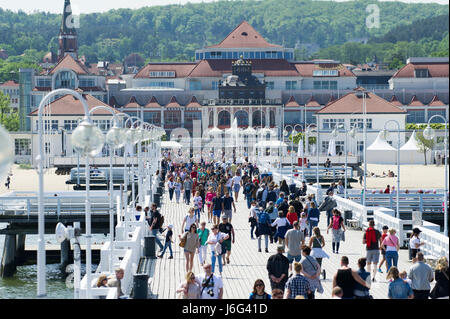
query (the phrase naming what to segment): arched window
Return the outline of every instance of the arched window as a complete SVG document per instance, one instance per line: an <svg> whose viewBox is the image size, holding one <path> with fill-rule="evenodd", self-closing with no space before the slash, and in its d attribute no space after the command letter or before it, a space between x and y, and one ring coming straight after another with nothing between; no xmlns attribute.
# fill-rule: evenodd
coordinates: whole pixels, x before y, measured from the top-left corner
<svg viewBox="0 0 450 319"><path fill-rule="evenodd" d="M237 120L237 126L239 127L243 127L241 126L247 127L249 124L249 119L248 114L246 111L240 110L241 111L237 111L234 116Z"/></svg>
<svg viewBox="0 0 450 319"><path fill-rule="evenodd" d="M225 111L221 111L218 115L218 126L231 126L231 117L229 112L224 110Z"/></svg>
<svg viewBox="0 0 450 319"><path fill-rule="evenodd" d="M55 89L63 88L74 89L76 88L76 77L74 73L69 71L62 71L56 75L55 82Z"/></svg>
<svg viewBox="0 0 450 319"><path fill-rule="evenodd" d="M252 118L252 122L253 126L260 126L265 127L266 124L265 119L265 112L260 112L262 111L258 110L254 112L253 111Z"/></svg>

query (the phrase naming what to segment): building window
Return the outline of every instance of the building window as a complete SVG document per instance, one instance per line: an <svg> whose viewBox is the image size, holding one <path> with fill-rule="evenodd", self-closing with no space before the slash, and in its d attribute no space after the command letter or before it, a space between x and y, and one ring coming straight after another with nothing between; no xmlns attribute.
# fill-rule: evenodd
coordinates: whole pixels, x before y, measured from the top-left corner
<svg viewBox="0 0 450 319"><path fill-rule="evenodd" d="M313 81L313 88L317 90L337 90L337 81Z"/></svg>
<svg viewBox="0 0 450 319"><path fill-rule="evenodd" d="M36 86L39 87L51 87L51 79L47 78L37 78L36 82Z"/></svg>
<svg viewBox="0 0 450 319"><path fill-rule="evenodd" d="M266 83L267 90L274 90L274 81L270 81Z"/></svg>
<svg viewBox="0 0 450 319"><path fill-rule="evenodd" d="M29 139L15 139L15 155L22 156L32 155L31 154L31 140Z"/></svg>
<svg viewBox="0 0 450 319"><path fill-rule="evenodd" d="M195 112L189 111L191 112L185 112L185 127L193 128L193 121L197 120L201 120L201 112L197 111Z"/></svg>
<svg viewBox="0 0 450 319"><path fill-rule="evenodd" d="M265 116L265 112L262 112L259 110L255 111L254 111L252 115L252 122L253 126L260 126L265 127L266 125Z"/></svg>
<svg viewBox="0 0 450 319"><path fill-rule="evenodd" d="M428 110L428 119L435 115L440 115L445 118L446 118L446 110ZM442 119L440 117L436 117L432 119L431 123L442 123ZM448 121L448 118L447 119Z"/></svg>
<svg viewBox="0 0 450 319"><path fill-rule="evenodd" d="M314 112L310 111L307 111L306 114L306 122L307 124L316 123L316 121L314 117Z"/></svg>
<svg viewBox="0 0 450 319"><path fill-rule="evenodd" d="M218 125L221 126L230 126L231 124L231 117L229 112L227 111L221 111L218 115Z"/></svg>
<svg viewBox="0 0 450 319"><path fill-rule="evenodd" d="M153 81L149 83L150 88L151 87L155 87L170 88L174 88L174 82L172 81L166 82L168 81Z"/></svg>
<svg viewBox="0 0 450 319"><path fill-rule="evenodd" d="M297 81L287 81L285 82L286 90L295 90L297 86Z"/></svg>
<svg viewBox="0 0 450 319"><path fill-rule="evenodd" d="M57 131L58 129L58 120L44 120L44 130L48 130ZM39 122L40 121L36 120L36 129L38 132L39 128Z"/></svg>
<svg viewBox="0 0 450 319"><path fill-rule="evenodd" d="M201 81L196 80L192 80L189 82L190 88L190 90L201 90L202 88Z"/></svg>
<svg viewBox="0 0 450 319"><path fill-rule="evenodd" d="M79 86L79 87L90 88L95 87L95 80L93 79L80 79Z"/></svg>
<svg viewBox="0 0 450 319"><path fill-rule="evenodd" d="M351 128L356 127L359 129L363 129L363 119L350 119L350 126ZM367 129L372 129L372 119L367 119L366 126L367 124Z"/></svg>
<svg viewBox="0 0 450 319"><path fill-rule="evenodd" d="M75 89L75 84L76 80L75 75L71 72L67 71L63 71L59 73L58 73L55 80L55 87L56 89L61 88Z"/></svg>
<svg viewBox="0 0 450 319"><path fill-rule="evenodd" d="M161 121L161 112L144 112L144 121L151 124L160 125Z"/></svg>
<svg viewBox="0 0 450 319"><path fill-rule="evenodd" d="M210 127L214 126L214 112L212 111L210 112L209 113L209 121L208 126Z"/></svg>
<svg viewBox="0 0 450 319"><path fill-rule="evenodd" d="M276 125L275 122L276 117L275 115L275 111L271 110L270 109L269 116L269 124L272 128L273 127Z"/></svg>
<svg viewBox="0 0 450 319"><path fill-rule="evenodd" d="M415 77L418 78L428 78L429 76L429 74L428 69L415 69Z"/></svg>
<svg viewBox="0 0 450 319"><path fill-rule="evenodd" d="M235 113L235 117L237 120L237 126L241 127L242 126L248 126L249 124L249 119L248 114L246 111L240 110Z"/></svg>
<svg viewBox="0 0 450 319"><path fill-rule="evenodd" d="M322 128L331 130L335 128L338 124L344 124L344 119L324 119Z"/></svg>
<svg viewBox="0 0 450 319"><path fill-rule="evenodd" d="M335 142L336 144L336 154L339 155L345 155L345 145L344 141L337 141Z"/></svg>
<svg viewBox="0 0 450 319"><path fill-rule="evenodd" d="M425 111L421 110L408 110L407 118L407 122L410 123L425 123Z"/></svg>
<svg viewBox="0 0 450 319"><path fill-rule="evenodd" d="M165 124L172 125L180 125L181 123L181 112L175 111L169 111L164 114L164 116Z"/></svg>
<svg viewBox="0 0 450 319"><path fill-rule="evenodd" d="M218 88L218 81L212 81L212 90L217 90Z"/></svg>
<svg viewBox="0 0 450 319"><path fill-rule="evenodd" d="M76 120L64 120L64 129L67 131L73 131L78 125L78 121Z"/></svg>
<svg viewBox="0 0 450 319"><path fill-rule="evenodd" d="M313 70L313 76L338 76L338 70Z"/></svg>
<svg viewBox="0 0 450 319"><path fill-rule="evenodd" d="M94 120L94 125L95 125L103 131L106 131L110 129L110 121L108 120Z"/></svg>
<svg viewBox="0 0 450 319"><path fill-rule="evenodd" d="M322 141L322 148L320 152L322 153L326 153L328 154L329 141Z"/></svg>
<svg viewBox="0 0 450 319"><path fill-rule="evenodd" d="M288 124L292 125L302 123L302 112L300 111L286 111L284 114L284 122L286 125ZM309 113L311 113L310 111Z"/></svg>

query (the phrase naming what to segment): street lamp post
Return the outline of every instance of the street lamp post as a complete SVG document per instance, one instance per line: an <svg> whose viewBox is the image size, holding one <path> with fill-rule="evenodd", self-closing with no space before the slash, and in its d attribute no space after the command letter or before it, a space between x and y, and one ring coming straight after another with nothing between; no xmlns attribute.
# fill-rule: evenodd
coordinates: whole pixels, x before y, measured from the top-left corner
<svg viewBox="0 0 450 319"><path fill-rule="evenodd" d="M87 169L89 165L89 156L94 156L101 152L103 145L103 136L101 132L97 127L93 125L89 115L89 109L86 101L80 93L69 89L58 89L49 93L41 100L38 110L38 118L39 152L37 157L39 185L38 194L38 231L39 237L38 241L37 272L38 281L37 290L37 297L46 297L46 274L45 243L44 236L45 232L44 209L44 175L45 149L43 131L44 131L43 122L43 112L46 105L52 98L58 95L72 95L81 102L85 113L85 118L72 133L72 144L75 150L83 156L86 156ZM86 232L87 242L90 243L90 212L89 189L89 181L88 174L86 174ZM91 260L87 251L87 262ZM88 298L90 293L89 284L88 286ZM91 275L88 273L89 279Z"/></svg>
<svg viewBox="0 0 450 319"><path fill-rule="evenodd" d="M298 127L303 131L303 126L300 124L295 124L294 126L290 125L286 125L283 131L283 136L287 137L288 136L290 135L291 141L291 174L292 184L294 181L294 173L293 166L294 168L293 161L293 148L294 150L293 141L294 135L297 135L299 131L295 128ZM304 178L304 168L303 157L302 160L302 181ZM300 143L304 143L302 138L299 142L299 146L300 148ZM288 128L290 128L291 132L289 134Z"/></svg>
<svg viewBox="0 0 450 319"><path fill-rule="evenodd" d="M445 170L444 179L445 183L444 198L444 236L448 236L448 197L448 161L447 157L448 149L447 145L448 141L448 122L446 118L438 114L437 114L429 118L427 126L423 132L423 136L428 140L432 140L435 136L435 132L430 126L431 120L436 117L440 118L444 121L445 125L444 153L444 162Z"/></svg>
<svg viewBox="0 0 450 319"><path fill-rule="evenodd" d="M397 181L396 202L396 216L399 220L400 218L399 200L400 186L400 125L398 121L394 120L390 120L386 122L385 121L384 130L384 134L385 138L386 138L388 134L388 130L386 128L388 123L391 122L396 123L397 127L397 133L398 137L397 146Z"/></svg>
<svg viewBox="0 0 450 319"><path fill-rule="evenodd" d="M120 148L124 146L125 142L125 137L122 130L118 126L118 121L117 116L113 110L105 106L98 106L91 109L89 113L93 115L96 110L102 109L111 113L113 117L110 122L114 123L106 134L105 141L109 148L109 170L110 168L109 177L109 187L110 193L109 197L110 201L110 222L110 260L109 267L111 274L113 271L113 251L114 229L114 201L113 194L114 190L113 173L113 157L115 150Z"/></svg>
<svg viewBox="0 0 450 319"><path fill-rule="evenodd" d="M343 124L342 124L335 128L332 132L332 136L336 137L340 134L339 128L344 128L345 136L345 162L344 179L345 177L344 186L344 198L347 198L347 189L348 179L347 175L348 163L348 137L349 133L353 139L356 135L356 127L354 127L349 131L347 130Z"/></svg>

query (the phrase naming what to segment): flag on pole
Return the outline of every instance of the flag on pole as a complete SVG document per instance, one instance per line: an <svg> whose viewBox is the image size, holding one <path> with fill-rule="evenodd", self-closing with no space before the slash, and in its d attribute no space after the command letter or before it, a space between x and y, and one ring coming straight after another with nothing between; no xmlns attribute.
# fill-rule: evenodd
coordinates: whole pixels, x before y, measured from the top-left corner
<svg viewBox="0 0 450 319"><path fill-rule="evenodd" d="M304 150L303 141L301 138L298 145L298 151L297 156L301 158L305 157L304 156Z"/></svg>
<svg viewBox="0 0 450 319"><path fill-rule="evenodd" d="M329 155L332 156L336 156L336 144L334 139L333 139L329 141L328 152Z"/></svg>

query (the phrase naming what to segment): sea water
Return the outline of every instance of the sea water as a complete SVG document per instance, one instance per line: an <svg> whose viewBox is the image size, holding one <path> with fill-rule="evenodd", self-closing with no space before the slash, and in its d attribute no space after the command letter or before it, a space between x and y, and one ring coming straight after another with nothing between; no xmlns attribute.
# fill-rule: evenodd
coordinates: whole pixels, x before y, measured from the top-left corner
<svg viewBox="0 0 450 319"><path fill-rule="evenodd" d="M27 265L23 266L17 266L17 270L13 277L9 278L0 278L0 299L33 299L37 298L37 265ZM46 298L51 299L73 299L74 295L74 289L66 284L66 279L67 275L62 273L58 264L46 264ZM32 246L38 247L38 235L27 235L26 240L25 247ZM108 236L96 234L92 236L92 242L99 244L109 241ZM59 245L54 235L45 235L44 237L46 244ZM2 257L5 238L5 235L0 235L0 261ZM85 265L81 264L81 273L83 277L85 273ZM98 265L92 264L92 272L94 272ZM80 244L85 244L83 237L80 237ZM7 224L0 224L0 229L5 228Z"/></svg>

